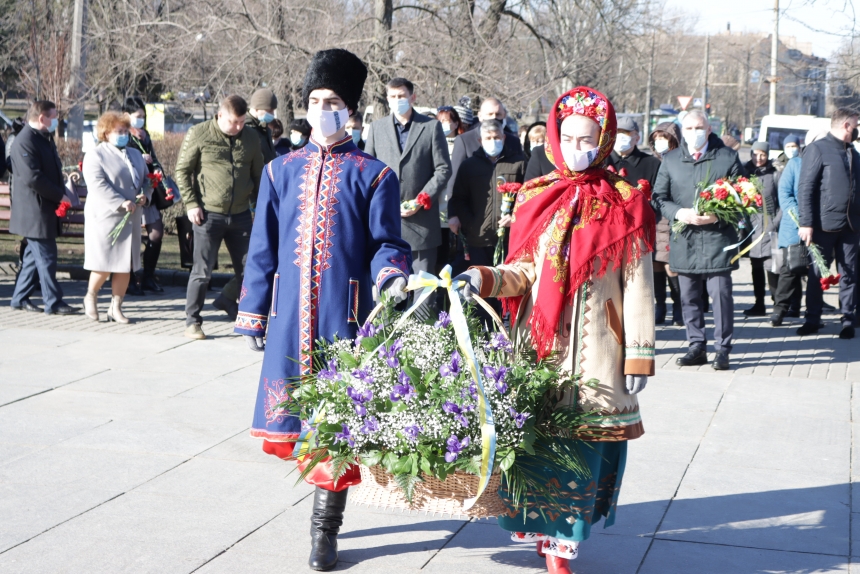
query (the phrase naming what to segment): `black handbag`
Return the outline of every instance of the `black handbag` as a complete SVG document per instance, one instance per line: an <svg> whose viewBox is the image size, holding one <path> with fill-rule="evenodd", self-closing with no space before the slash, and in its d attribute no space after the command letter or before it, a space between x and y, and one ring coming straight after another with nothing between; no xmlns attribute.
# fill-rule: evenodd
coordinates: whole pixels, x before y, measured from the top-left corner
<svg viewBox="0 0 860 574"><path fill-rule="evenodd" d="M175 202L178 195L178 189L175 189L175 184L172 179L166 176L163 176L162 181L157 185L152 194L151 203L160 211L171 207Z"/></svg>
<svg viewBox="0 0 860 574"><path fill-rule="evenodd" d="M809 266L809 254L808 247L803 243L799 243L784 248L784 265L786 270L793 275L805 274Z"/></svg>

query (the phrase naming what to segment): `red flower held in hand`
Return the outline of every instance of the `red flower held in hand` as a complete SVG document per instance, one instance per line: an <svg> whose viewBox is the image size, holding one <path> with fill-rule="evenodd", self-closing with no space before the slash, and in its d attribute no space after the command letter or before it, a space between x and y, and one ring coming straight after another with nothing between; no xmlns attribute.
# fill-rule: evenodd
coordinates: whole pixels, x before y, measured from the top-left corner
<svg viewBox="0 0 860 574"><path fill-rule="evenodd" d="M613 165L610 165L606 167L606 170L614 174L617 174L617 170L616 169Z"/></svg>
<svg viewBox="0 0 860 574"><path fill-rule="evenodd" d="M626 168L622 167L619 173L620 176L626 178L628 174Z"/></svg>
<svg viewBox="0 0 860 574"><path fill-rule="evenodd" d="M642 192L646 199L650 201L652 197L652 188L649 180L639 179L637 183L637 188Z"/></svg>
<svg viewBox="0 0 860 574"><path fill-rule="evenodd" d="M762 207L763 203L763 199L761 195L757 195L755 198L755 202L758 207Z"/></svg>
<svg viewBox="0 0 860 574"><path fill-rule="evenodd" d="M63 200L55 211L56 215L61 218L66 217L68 210L71 206L70 202Z"/></svg>
<svg viewBox="0 0 860 574"><path fill-rule="evenodd" d="M711 193L707 191L704 191L700 193L700 197L705 200L709 200L713 198L712 197Z"/></svg>
<svg viewBox="0 0 860 574"><path fill-rule="evenodd" d="M729 194L727 190L720 188L715 191L715 195L716 199L722 201L728 198Z"/></svg>
<svg viewBox="0 0 860 574"><path fill-rule="evenodd" d="M423 209L428 210L432 207L432 201L429 195L425 192L420 192L416 198L416 201Z"/></svg>

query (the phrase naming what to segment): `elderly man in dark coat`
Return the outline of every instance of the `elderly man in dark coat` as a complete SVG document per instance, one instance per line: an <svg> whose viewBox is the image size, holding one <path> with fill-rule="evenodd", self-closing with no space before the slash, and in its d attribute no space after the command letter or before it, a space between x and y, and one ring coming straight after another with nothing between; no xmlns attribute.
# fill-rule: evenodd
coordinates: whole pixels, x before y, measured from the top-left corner
<svg viewBox="0 0 860 574"><path fill-rule="evenodd" d="M681 221L687 225L683 232L671 235L670 268L679 274L683 316L690 345L688 353L676 361L681 367L707 364L703 292L706 287L713 301L715 328L714 338L717 354L712 364L714 370L728 370L733 330L733 305L731 272L739 267L730 261L738 249L723 250L739 242L738 233L732 225L719 221L714 214L698 215L693 207L698 191L697 184L709 185L722 178L734 178L745 174L736 152L725 146L717 136L712 134L708 117L699 110L693 110L684 118L682 126L683 141L681 146L664 154L654 189L653 202L670 222Z"/></svg>
<svg viewBox="0 0 860 574"><path fill-rule="evenodd" d="M36 287L35 275L38 273L45 313L65 315L75 313L77 309L64 303L62 290L56 278L57 257L58 253L56 239L59 233L59 219L55 212L64 197L65 189L63 184L62 165L54 143L50 136L55 130L58 122L56 105L48 101L34 101L28 112L28 123L16 137L10 153L10 161L14 175L10 232L27 239L27 246L11 302L12 309L38 312L43 311L29 300Z"/></svg>

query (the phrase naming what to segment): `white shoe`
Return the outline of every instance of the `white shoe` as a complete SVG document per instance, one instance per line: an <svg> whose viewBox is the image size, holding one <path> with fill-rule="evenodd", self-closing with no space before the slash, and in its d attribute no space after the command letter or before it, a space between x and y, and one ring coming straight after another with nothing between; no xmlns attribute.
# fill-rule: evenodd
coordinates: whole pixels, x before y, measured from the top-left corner
<svg viewBox="0 0 860 574"><path fill-rule="evenodd" d="M129 324L131 321L122 314L122 305L124 297L113 295L111 298L111 303L109 311L107 313L107 318L109 322L113 321L122 324Z"/></svg>
<svg viewBox="0 0 860 574"><path fill-rule="evenodd" d="M99 321L99 316L97 306L97 293L92 292L88 291L83 300L84 304L85 315L90 319L97 322Z"/></svg>

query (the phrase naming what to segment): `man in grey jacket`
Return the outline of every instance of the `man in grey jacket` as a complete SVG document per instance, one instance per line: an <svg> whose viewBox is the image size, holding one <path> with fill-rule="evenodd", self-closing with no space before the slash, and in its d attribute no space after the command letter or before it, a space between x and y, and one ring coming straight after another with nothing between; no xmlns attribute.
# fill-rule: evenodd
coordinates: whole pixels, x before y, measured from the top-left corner
<svg viewBox="0 0 860 574"><path fill-rule="evenodd" d="M654 187L653 201L669 222L682 221L687 225L683 232L672 234L669 266L679 274L682 308L688 341L690 345L688 353L676 361L679 366L693 366L707 364L703 291L705 287L712 298L715 324L714 336L717 353L712 365L715 370L728 370L733 330L733 304L731 272L739 267L730 261L738 249L724 249L739 242L737 231L731 224L720 222L714 214L698 215L694 207L699 185L709 185L722 178L734 178L745 174L736 152L725 146L717 136L713 134L707 117L701 110L693 110L684 119L682 133L684 141L680 147L664 154Z"/></svg>
<svg viewBox="0 0 860 574"><path fill-rule="evenodd" d="M46 314L69 315L78 310L64 303L62 289L56 278L57 256L57 238L60 226L58 217L55 212L65 195L62 172L62 164L50 134L56 130L58 119L57 105L48 101L34 101L28 112L28 123L16 137L10 153L10 163L14 174L10 231L27 239L27 245L11 301L12 309L38 312L43 311L28 299L36 287L36 272L38 275Z"/></svg>
<svg viewBox="0 0 860 574"><path fill-rule="evenodd" d="M831 116L831 129L826 136L808 145L804 152L799 179L798 200L800 226L798 232L800 239L808 245L813 242L819 246L829 269L835 249L838 272L842 275L839 282L839 295L842 314L840 338L851 339L855 336L856 263L860 238L860 199L856 196L860 183L860 156L851 143L857 138L858 112L840 107ZM805 323L796 332L801 336L818 333L823 303L820 269L814 264L809 267L807 291L807 315Z"/></svg>
<svg viewBox="0 0 860 574"><path fill-rule="evenodd" d="M414 272L425 271L432 273L435 269L437 248L441 243L439 200L447 186L451 173L450 160L446 141L440 122L412 110L415 101L414 86L410 81L403 78L394 78L387 83L387 100L393 115L377 120L371 124L364 151L380 160L391 168L398 176L400 183L401 202L415 200L422 191L430 197L430 209L418 208L401 210L401 235L411 246Z"/></svg>

